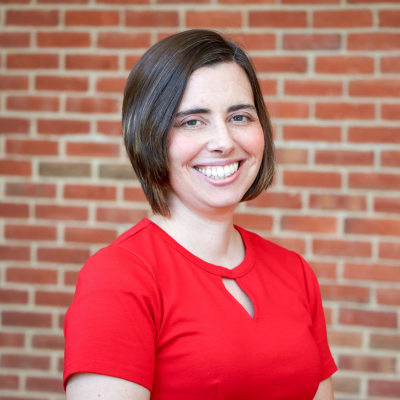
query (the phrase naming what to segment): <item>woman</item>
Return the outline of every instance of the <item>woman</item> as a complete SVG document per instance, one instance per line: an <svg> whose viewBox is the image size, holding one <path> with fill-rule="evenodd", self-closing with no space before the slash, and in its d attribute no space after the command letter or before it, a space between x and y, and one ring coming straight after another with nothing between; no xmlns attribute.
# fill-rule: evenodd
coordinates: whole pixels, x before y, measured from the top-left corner
<svg viewBox="0 0 400 400"><path fill-rule="evenodd" d="M175 400L220 399L276 399L333 400L331 377L336 368L327 344L325 323L317 280L310 268L300 256L233 225L233 213L239 202L253 199L270 185L273 177L273 148L271 128L256 75L249 60L241 49L212 31L191 30L168 37L151 48L132 70L125 89L123 109L123 133L128 154L154 214L151 220L145 219L89 259L80 273L74 301L67 313L65 328L66 343L64 380L68 400L87 399L171 399Z"/></svg>

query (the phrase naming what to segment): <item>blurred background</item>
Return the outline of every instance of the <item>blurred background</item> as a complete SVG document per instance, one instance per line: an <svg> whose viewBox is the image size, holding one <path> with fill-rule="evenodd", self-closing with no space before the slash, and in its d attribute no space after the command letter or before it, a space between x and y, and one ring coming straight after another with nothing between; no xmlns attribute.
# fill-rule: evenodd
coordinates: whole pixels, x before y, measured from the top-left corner
<svg viewBox="0 0 400 400"><path fill-rule="evenodd" d="M65 400L61 382L63 366L63 320L66 309L72 301L78 272L88 257L149 214L149 207L125 155L121 139L120 112L123 87L130 70L148 47L172 33L196 27L216 29L240 43L253 58L274 126L279 166L273 188L255 200L239 206L234 222L304 256L318 276L323 299L331 349L340 370L334 376L335 399L400 399L400 0L10 0L0 0L0 92L0 400Z"/></svg>

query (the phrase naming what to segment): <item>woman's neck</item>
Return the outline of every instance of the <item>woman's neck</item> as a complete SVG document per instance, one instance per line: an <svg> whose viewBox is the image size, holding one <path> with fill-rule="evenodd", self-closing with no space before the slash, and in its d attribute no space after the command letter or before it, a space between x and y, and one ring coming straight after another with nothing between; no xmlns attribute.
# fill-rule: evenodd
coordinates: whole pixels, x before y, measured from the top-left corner
<svg viewBox="0 0 400 400"><path fill-rule="evenodd" d="M156 215L150 219L187 250L204 261L230 269L234 268L243 261L245 254L245 248L241 237L238 231L233 226L233 209L213 215L207 214L207 216L198 214L185 207L176 207L171 210L171 217L168 218Z"/></svg>

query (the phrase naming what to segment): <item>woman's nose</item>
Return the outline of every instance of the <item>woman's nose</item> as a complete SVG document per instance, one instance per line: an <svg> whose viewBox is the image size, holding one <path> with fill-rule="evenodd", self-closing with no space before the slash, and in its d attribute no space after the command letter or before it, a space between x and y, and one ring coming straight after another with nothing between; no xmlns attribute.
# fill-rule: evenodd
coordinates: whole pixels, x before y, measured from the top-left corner
<svg viewBox="0 0 400 400"><path fill-rule="evenodd" d="M230 153L235 146L235 142L232 135L233 133L225 123L217 124L210 134L210 138L207 144L207 149L211 152L216 152L224 155Z"/></svg>

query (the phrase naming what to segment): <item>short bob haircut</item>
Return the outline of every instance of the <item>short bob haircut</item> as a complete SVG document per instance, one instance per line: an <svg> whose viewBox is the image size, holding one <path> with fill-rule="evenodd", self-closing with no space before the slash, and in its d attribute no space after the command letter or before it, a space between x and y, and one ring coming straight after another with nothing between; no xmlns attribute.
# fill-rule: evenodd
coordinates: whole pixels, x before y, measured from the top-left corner
<svg viewBox="0 0 400 400"><path fill-rule="evenodd" d="M241 201L247 201L253 199L270 186L274 173L274 148L271 125L257 77L251 62L242 49L233 42L228 41L215 31L194 29L172 35L162 40L150 48L141 58L132 70L125 85L122 113L122 130L127 153L144 191L154 213L169 217L168 193L171 189L169 179L168 137L191 74L199 68L224 63L235 63L242 67L249 79L253 92L255 105L264 134L265 144L263 157L259 171L253 183Z"/></svg>

